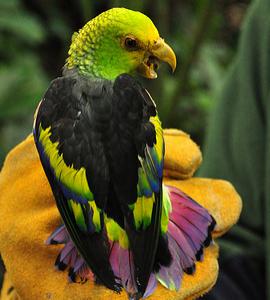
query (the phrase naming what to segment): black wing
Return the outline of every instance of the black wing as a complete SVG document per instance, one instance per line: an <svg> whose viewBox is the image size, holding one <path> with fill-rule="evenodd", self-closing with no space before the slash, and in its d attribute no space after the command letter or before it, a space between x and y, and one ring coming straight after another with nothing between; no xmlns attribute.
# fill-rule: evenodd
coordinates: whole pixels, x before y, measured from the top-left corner
<svg viewBox="0 0 270 300"><path fill-rule="evenodd" d="M104 80L96 81L79 78L59 78L54 81L39 106L34 131L37 146L44 169L52 187L59 211L72 238L79 251L91 269L106 286L118 291L119 287L115 282L114 276L108 258L108 241L104 226L104 214L113 219L126 231L134 258L136 282L139 294L143 295L154 265L160 234L160 222L162 202L162 176L164 147L161 125L156 114L155 106L147 92L131 76L123 75L117 78L114 84ZM149 207L148 211L140 211L139 205L143 200Z"/></svg>
<svg viewBox="0 0 270 300"><path fill-rule="evenodd" d="M68 231L78 250L96 276L109 288L118 291L120 290L110 266L107 236L105 232L103 214L107 199L109 184L109 171L101 136L104 125L110 118L110 105L106 104L110 88L110 84L106 81L93 84L90 95L85 93L82 83L77 79L63 77L53 81L40 104L37 113L34 129L35 140L42 164L51 186L59 210Z"/></svg>
<svg viewBox="0 0 270 300"><path fill-rule="evenodd" d="M156 114L155 104L146 90L137 82L131 77L127 75L122 75L116 79L114 86L113 101L113 113L115 121L108 149L111 167L111 178L116 196L124 216L124 222L123 226L127 233L131 249L134 257L135 269L135 277L139 294L143 296L155 263L157 249L160 238L160 224L162 205L162 174L163 168L164 146L161 124ZM146 209L140 209L141 204L148 208Z"/></svg>

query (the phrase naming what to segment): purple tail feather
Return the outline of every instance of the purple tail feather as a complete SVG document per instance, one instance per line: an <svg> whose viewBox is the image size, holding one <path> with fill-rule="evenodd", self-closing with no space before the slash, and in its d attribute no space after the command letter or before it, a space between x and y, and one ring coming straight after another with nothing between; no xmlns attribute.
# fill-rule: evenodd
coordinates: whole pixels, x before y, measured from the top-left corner
<svg viewBox="0 0 270 300"><path fill-rule="evenodd" d="M168 230L166 234L168 239L168 245L172 260L169 266L161 266L157 273L152 273L149 280L148 285L143 298L147 298L155 291L158 281L167 288L173 290L180 290L183 273L192 274L195 272L195 262L203 260L203 249L211 243L212 239L211 235L216 223L212 216L208 212L208 211L184 193L175 187L167 186L166 189L169 193L172 208L169 217ZM95 278L93 274L82 258L78 253L63 224L47 239L46 244L65 244L57 258L55 264L59 270L64 270L69 266L69 279L74 282L78 281L83 282L87 280L94 280ZM122 285L129 295L129 299L136 299L137 291L137 286L134 277L134 266L132 252L128 249L124 249L116 242L111 242L110 262L117 281Z"/></svg>
<svg viewBox="0 0 270 300"><path fill-rule="evenodd" d="M110 257L110 261L112 268L113 271L116 277L118 282L122 285L128 294L131 300L136 295L138 291L134 275L134 266L132 252L128 249L124 249L116 242L112 242L111 249Z"/></svg>
<svg viewBox="0 0 270 300"><path fill-rule="evenodd" d="M203 248L209 246L212 240L211 234L214 228L216 223L212 216L208 212L208 211L180 190L174 187L167 186L170 197L172 208L169 217L168 232L167 232L169 248L173 259L169 267L161 267L156 276L160 283L166 287L173 290L178 290L180 287L183 273L192 274L195 272L195 262L203 260Z"/></svg>
<svg viewBox="0 0 270 300"><path fill-rule="evenodd" d="M69 281L74 282L84 282L88 280L94 279L94 275L86 264L82 257L79 254L68 233L65 226L61 225L54 231L46 241L46 245L62 244L66 244L65 245L60 252L57 257L55 263L56 269L63 271L69 266L69 271L68 275Z"/></svg>

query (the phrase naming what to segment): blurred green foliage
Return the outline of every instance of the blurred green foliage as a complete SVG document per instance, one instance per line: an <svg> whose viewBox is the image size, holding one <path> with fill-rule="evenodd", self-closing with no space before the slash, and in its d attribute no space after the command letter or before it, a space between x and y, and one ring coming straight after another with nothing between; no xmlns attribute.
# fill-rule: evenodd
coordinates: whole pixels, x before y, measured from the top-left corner
<svg viewBox="0 0 270 300"><path fill-rule="evenodd" d="M157 81L143 82L156 101L164 127L177 127L189 132L197 142L202 143L208 115L214 103L214 95L223 77L226 67L231 60L235 51L239 29L249 1L221 0L217 1L213 0L190 1L184 0L80 0L76 1L68 0L0 0L0 167L8 150L25 137L31 130L34 111L37 104L52 79L61 74L61 68L64 64L72 33L97 14L111 7L121 6L141 11L145 13L152 19L159 29L161 35L173 46L178 57L178 68L173 77L164 66Z"/></svg>

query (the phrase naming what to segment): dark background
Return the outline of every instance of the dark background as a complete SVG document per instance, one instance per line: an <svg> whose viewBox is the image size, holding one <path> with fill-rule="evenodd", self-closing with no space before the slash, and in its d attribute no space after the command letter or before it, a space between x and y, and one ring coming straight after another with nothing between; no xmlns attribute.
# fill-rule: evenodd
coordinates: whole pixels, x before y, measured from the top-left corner
<svg viewBox="0 0 270 300"><path fill-rule="evenodd" d="M176 73L172 76L167 67L163 66L158 79L154 81L148 81L144 83L158 104L158 108L164 127L177 127L188 132L194 140L202 146L208 117L215 102L215 95L222 81L228 65L234 57L242 21L250 1L246 0L202 0L198 1L176 0L80 0L0 0L0 167L8 150L25 137L31 130L34 110L51 80L60 74L65 61L72 33L82 27L87 21L101 12L110 8L120 6L142 11L153 20L161 34L174 49L178 58L178 67Z"/></svg>

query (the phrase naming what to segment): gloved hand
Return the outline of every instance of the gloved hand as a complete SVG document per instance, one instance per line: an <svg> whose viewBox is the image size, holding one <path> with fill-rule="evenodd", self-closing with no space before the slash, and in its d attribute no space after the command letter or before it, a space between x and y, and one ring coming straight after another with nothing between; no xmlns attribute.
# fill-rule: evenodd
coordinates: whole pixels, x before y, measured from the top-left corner
<svg viewBox="0 0 270 300"><path fill-rule="evenodd" d="M60 272L53 267L57 255L62 245L49 246L45 245L45 241L54 229L61 224L61 219L48 183L40 163L31 134L27 139L12 150L7 157L0 175L0 252L2 256L7 270L1 295L1 300L21 299L26 300L38 299L73 300L105 299L115 300L128 299L125 293L118 295L103 286L97 285L89 281L82 285L68 282L66 272ZM226 232L231 226L237 222L242 206L241 200L231 184L222 180L191 178L200 164L202 159L200 150L187 134L177 130L170 129L164 131L166 148L164 178L167 184L177 187L208 209L217 222L213 235L214 239ZM218 273L218 246L214 243L205 249L203 262L196 262L196 271L194 275L184 274L181 287L178 292L170 291L159 285L155 293L147 299L164 299L168 300L179 299L194 299L210 290L215 283Z"/></svg>

